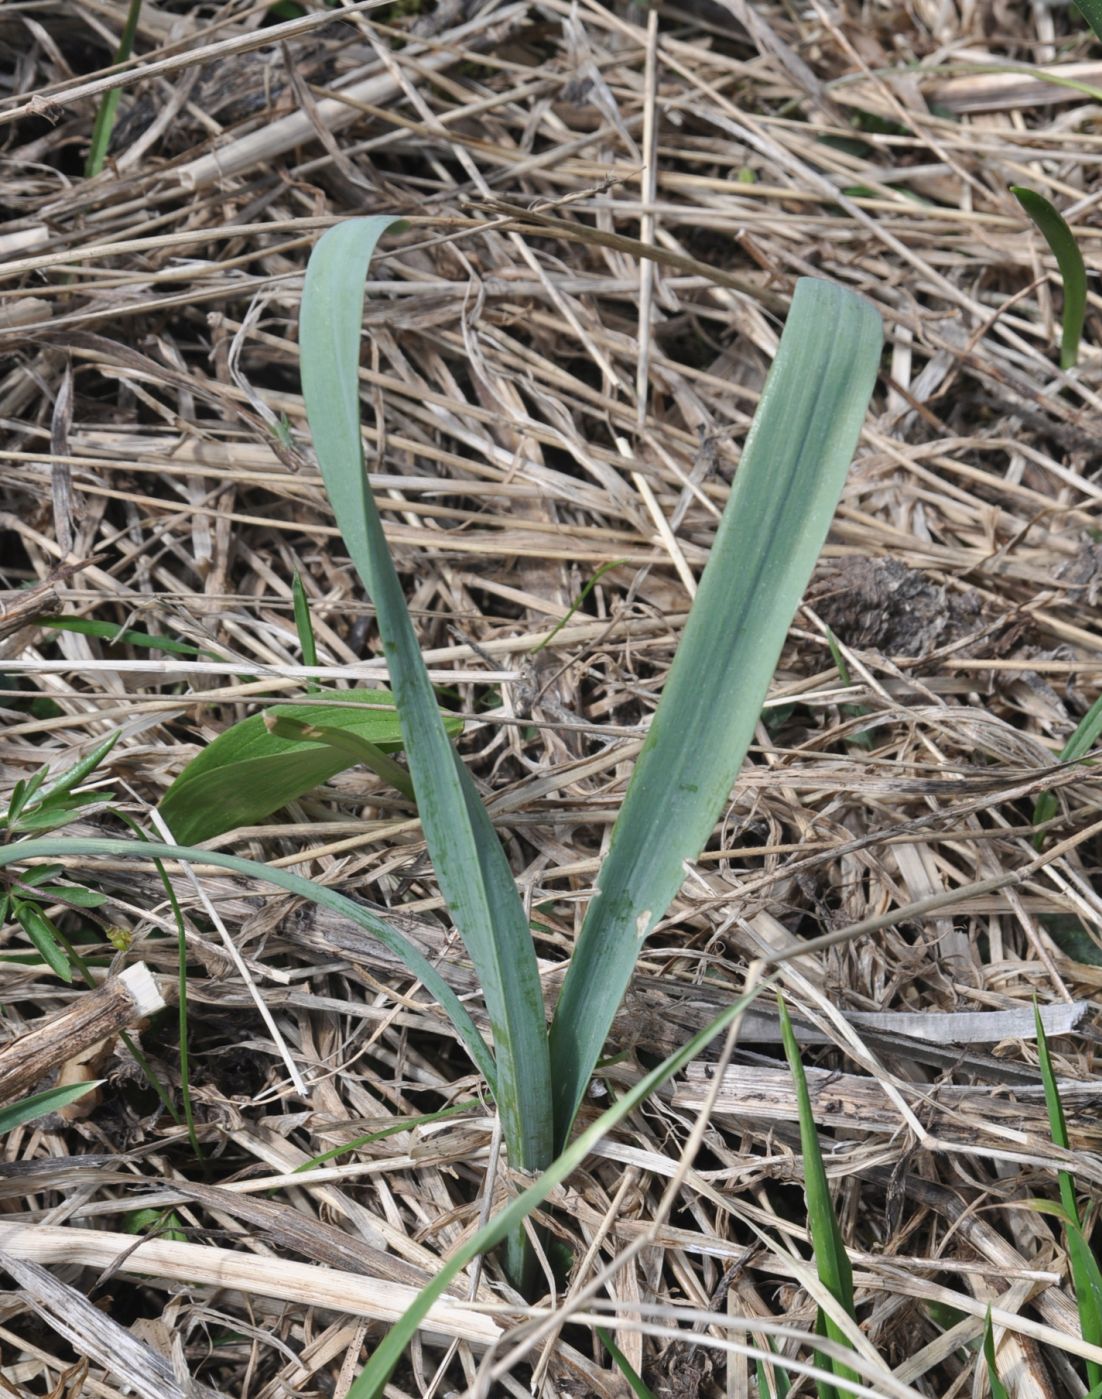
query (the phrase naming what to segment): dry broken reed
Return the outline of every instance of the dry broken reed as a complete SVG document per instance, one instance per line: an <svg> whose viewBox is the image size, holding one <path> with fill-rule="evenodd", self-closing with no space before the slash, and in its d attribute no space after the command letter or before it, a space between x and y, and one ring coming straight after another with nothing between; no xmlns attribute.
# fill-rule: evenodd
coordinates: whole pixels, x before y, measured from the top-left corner
<svg viewBox="0 0 1102 1399"><path fill-rule="evenodd" d="M304 431L294 340L302 273L316 231L353 212L400 212L411 227L375 264L363 374L365 432L377 490L433 676L471 719L461 746L511 852L552 994L710 541L795 277L811 270L867 293L886 318L890 350L848 490L727 817L647 951L614 1037L607 1092L683 1041L741 990L750 959L872 919L881 927L786 965L785 996L802 1020L826 1156L857 1281L864 1370L875 1393L970 1394L985 1309L992 1305L1002 1378L1016 1399L1077 1393L1078 1322L1056 1229L1020 1202L1054 1194L1057 1165L1099 1189L1092 999L1101 981L1098 781L1053 765L1102 675L1098 309L1092 295L1080 371L1055 368L1055 270L1006 189L1025 181L1058 203L1097 265L1101 67L1073 11L1044 5L703 3L644 11L595 3L355 4L284 20L253 4L143 6L134 61L106 75L127 5L36 0L0 11L2 560L6 598L3 653L4 789L46 761L60 766L119 728L104 781L140 820L198 747L265 696L302 692L290 580L303 576L329 681L373 677L371 612L336 541ZM175 880L189 918L191 1073L204 1157L199 1161L122 1052L106 1047L101 1100L82 1115L23 1126L2 1143L0 1387L17 1394L343 1395L383 1322L510 1184L478 1086L439 1012L359 930L218 870L198 873L310 1089L303 1100L191 885ZM578 1268L542 1310L522 1309L490 1259L414 1349L392 1392L624 1393L588 1323L563 1327L595 1274L608 1272L595 1306L658 1396L753 1394L753 1338L798 1354L819 1298L807 1255L794 1106L768 1005L749 1022L717 1094L705 1062L629 1122L552 1201L547 1220ZM448 934L415 822L404 805L355 772L262 827L216 841L391 909L479 1016L478 989ZM176 958L172 915L152 877L120 862L93 872L111 899L87 952L146 961L169 991ZM1069 1162L1049 1144L1030 1033L1032 997L1064 1015L1054 1046L1077 1154ZM27 961L0 962L7 1038L81 996ZM167 635L201 648L197 659L40 626L36 611ZM80 175L99 92L122 86L117 136L102 176ZM335 1147L460 1102L464 1112L371 1141L298 1176L295 1168ZM142 1042L166 1083L179 1081L172 1024L155 1021ZM1061 813L1034 865L1032 801L1049 787ZM534 652L598 568L618 560L547 648ZM685 1156L696 1117L714 1095L701 1151ZM654 1214L671 1177L681 1182L676 1212ZM157 1238L118 1240L136 1218Z"/></svg>

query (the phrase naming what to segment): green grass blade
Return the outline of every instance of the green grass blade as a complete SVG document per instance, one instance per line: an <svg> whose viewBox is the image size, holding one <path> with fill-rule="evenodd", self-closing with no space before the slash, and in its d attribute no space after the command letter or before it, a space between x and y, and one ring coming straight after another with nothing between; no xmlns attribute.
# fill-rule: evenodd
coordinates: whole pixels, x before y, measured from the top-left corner
<svg viewBox="0 0 1102 1399"><path fill-rule="evenodd" d="M991 1399L1010 1399L1008 1392L998 1375L991 1311L989 1306L985 1322L985 1328L983 1340L983 1350L988 1372L988 1377Z"/></svg>
<svg viewBox="0 0 1102 1399"><path fill-rule="evenodd" d="M104 640L110 645L127 644L142 648L157 649L174 654L193 656L204 655L218 660L217 654L213 652L204 652L197 646L177 640L171 637L122 627L117 624L86 618L50 617L36 619L35 625L63 632L96 637Z"/></svg>
<svg viewBox="0 0 1102 1399"><path fill-rule="evenodd" d="M1093 750L1102 736L1102 696L1100 696L1082 719L1060 754L1059 759L1060 763L1078 761ZM1040 825L1052 818L1057 812L1057 799L1053 792L1044 792L1036 800L1033 815L1034 824ZM1038 832L1034 839L1035 847L1040 849L1044 840L1044 832Z"/></svg>
<svg viewBox="0 0 1102 1399"><path fill-rule="evenodd" d="M99 766L114 746L118 737L118 733L114 733L100 744L90 753L68 769L52 784L37 797L36 806L47 805L67 795Z"/></svg>
<svg viewBox="0 0 1102 1399"><path fill-rule="evenodd" d="M850 464L875 378L882 341L881 320L869 303L838 286L801 278L772 371L767 382L720 527L662 697L629 787L562 991L550 1034L557 1142L565 1141L617 1009L621 1003L643 941L669 907L683 881L686 862L696 859L713 828L745 756L791 621L827 534Z"/></svg>
<svg viewBox="0 0 1102 1399"><path fill-rule="evenodd" d="M1060 360L1061 369L1068 370L1077 364L1085 316L1087 289L1086 271L1082 254L1074 235L1063 217L1045 197L1028 187L1011 186L1011 191L1046 241L1057 262L1062 277L1064 300Z"/></svg>
<svg viewBox="0 0 1102 1399"><path fill-rule="evenodd" d="M402 737L393 696L386 691L333 691L331 703L279 705L264 713L252 715L225 730L184 768L165 794L159 810L177 839L189 845L265 819L273 812L318 787L343 770L366 761L364 748L349 749L296 736L284 737L269 731L267 721L271 718L346 732L351 739L365 741L372 751L380 750L382 755L401 746ZM463 722L451 715L440 718L448 732L459 732ZM399 768L400 781L408 783L408 775Z"/></svg>
<svg viewBox="0 0 1102 1399"><path fill-rule="evenodd" d="M1082 1231L1073 1178L1069 1172L1060 1170L1058 1178L1068 1255L1083 1338L1094 1344L1102 1344L1102 1273L1093 1252ZM1069 1152L1070 1145L1065 1116L1038 1004L1035 999L1034 1010L1039 1061L1052 1140L1057 1147ZM1086 1361L1088 1384L1092 1387L1102 1383L1102 1368L1096 1362Z"/></svg>
<svg viewBox="0 0 1102 1399"><path fill-rule="evenodd" d="M796 1088L808 1218L816 1269L823 1284L848 1314L856 1320L852 1270L834 1211L820 1148L804 1071L797 1043L785 1002L778 996L778 1007L784 1047ZM849 1346L849 1340L828 1316L821 1312L819 1322L825 1335L843 1346ZM857 1374L834 1359L822 1356L823 1367L844 1378L857 1379ZM821 1399L835 1399L836 1391L824 1393L825 1386L820 1385Z"/></svg>
<svg viewBox="0 0 1102 1399"><path fill-rule="evenodd" d="M94 1080L48 1089L0 1109L0 1135L8 1133L19 1126L47 1115L77 1100L100 1085L104 1080Z"/></svg>
<svg viewBox="0 0 1102 1399"><path fill-rule="evenodd" d="M316 643L309 608L309 601L300 576L296 571L292 581L293 612L302 653L302 664L310 668L317 668L318 664ZM316 682L310 682L307 687L310 692L317 692L320 688Z"/></svg>
<svg viewBox="0 0 1102 1399"><path fill-rule="evenodd" d="M495 1040L498 1075L497 1102L513 1166L534 1169L551 1159L552 1127L546 1025L543 998L530 930L503 849L469 775L455 753L443 725L367 479L360 428L358 368L365 278L378 237L396 220L373 218L343 222L325 233L311 254L304 286L300 325L302 387L319 465L346 546L376 609L382 648L388 664L421 821L441 891L480 977Z"/></svg>
<svg viewBox="0 0 1102 1399"><path fill-rule="evenodd" d="M773 983L769 978L725 1010L720 1016L643 1078L577 1136L537 1180L451 1255L434 1279L422 1291L409 1309L382 1339L345 1399L380 1399L391 1374L434 1302L442 1295L467 1265L480 1255L491 1250L549 1196L553 1189L578 1169L604 1136L668 1079L695 1058Z"/></svg>
<svg viewBox="0 0 1102 1399"><path fill-rule="evenodd" d="M1073 0L1076 7L1087 21L1097 39L1102 43L1102 0Z"/></svg>
<svg viewBox="0 0 1102 1399"><path fill-rule="evenodd" d="M283 870L230 855L152 841L141 842L112 838L46 837L0 846L0 868L27 860L83 856L110 856L134 859L182 860L229 870L276 886L345 917L373 936L398 957L443 1007L471 1057L493 1091L497 1074L494 1059L465 1008L430 961L412 943L362 905L325 886Z"/></svg>
<svg viewBox="0 0 1102 1399"><path fill-rule="evenodd" d="M122 88L113 88L104 93L94 124L92 138L85 166L85 177L90 178L98 174L103 168L114 125ZM115 64L124 63L131 55L140 15L142 0L131 0L121 37L114 59Z"/></svg>
<svg viewBox="0 0 1102 1399"><path fill-rule="evenodd" d="M791 1389L791 1383L786 1372L780 1365L756 1360L755 1365L759 1399L786 1399ZM770 1339L765 1337L768 1347L771 1351L775 1351L775 1347Z"/></svg>
<svg viewBox="0 0 1102 1399"><path fill-rule="evenodd" d="M644 1381L618 1346L609 1332L597 1326L596 1333L637 1399L655 1399L654 1393Z"/></svg>

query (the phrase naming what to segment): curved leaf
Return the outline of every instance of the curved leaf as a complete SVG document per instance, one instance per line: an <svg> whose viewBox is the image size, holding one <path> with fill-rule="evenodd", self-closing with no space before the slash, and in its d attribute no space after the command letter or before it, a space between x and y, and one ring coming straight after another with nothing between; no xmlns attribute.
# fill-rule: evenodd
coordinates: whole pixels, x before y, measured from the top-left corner
<svg viewBox="0 0 1102 1399"><path fill-rule="evenodd" d="M276 737L265 722L268 715L346 733L386 752L401 748L402 738L392 695L384 691L334 691L333 702L278 705L242 720L223 732L186 766L164 795L159 810L180 843L196 843L237 828L256 823L364 759L323 742ZM450 732L459 732L463 721L447 715L441 720Z"/></svg>
<svg viewBox="0 0 1102 1399"><path fill-rule="evenodd" d="M839 286L802 278L746 444L727 507L661 699L631 780L564 984L550 1034L557 1143L564 1143L645 939L666 912L684 880L686 864L698 857L728 796L747 750L792 618L824 542L851 461L876 375L882 341L881 319L870 303Z"/></svg>
<svg viewBox="0 0 1102 1399"><path fill-rule="evenodd" d="M358 370L366 274L379 237L399 220L376 217L343 222L325 232L310 257L303 293L300 328L302 386L319 466L347 549L374 604L422 824L440 888L481 981L494 1036L498 1073L497 1102L512 1166L527 1169L543 1167L551 1158L552 1131L546 1021L541 985L530 930L507 859L472 780L453 749L438 710L367 477L362 448ZM510 1254L510 1272L521 1286L519 1253Z"/></svg>

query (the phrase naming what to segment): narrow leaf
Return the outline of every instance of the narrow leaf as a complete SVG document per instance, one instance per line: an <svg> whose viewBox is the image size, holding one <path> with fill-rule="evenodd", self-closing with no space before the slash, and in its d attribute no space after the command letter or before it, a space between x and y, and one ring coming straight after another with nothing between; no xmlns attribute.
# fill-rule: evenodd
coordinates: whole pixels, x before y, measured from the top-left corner
<svg viewBox="0 0 1102 1399"><path fill-rule="evenodd" d="M59 932L51 921L36 904L16 900L14 906L16 919L43 959L58 977L67 983L72 983L73 977L70 960L61 942Z"/></svg>
<svg viewBox="0 0 1102 1399"><path fill-rule="evenodd" d="M116 744L119 734L115 732L92 751L67 770L38 797L36 805L41 806L53 803L67 795L97 769Z"/></svg>
<svg viewBox="0 0 1102 1399"><path fill-rule="evenodd" d="M784 999L778 997L778 1008L785 1051L793 1077L796 1090L808 1218L816 1269L823 1284L850 1316L856 1319L852 1270L835 1214L819 1143L801 1056ZM849 1346L848 1338L825 1313L820 1312L819 1323L823 1334L842 1345ZM856 1379L856 1374L836 1360L823 1357L823 1365L841 1378Z"/></svg>
<svg viewBox="0 0 1102 1399"><path fill-rule="evenodd" d="M1010 1399L1009 1393L999 1377L997 1367L991 1311L989 1306L986 1315L983 1343L983 1350L988 1372L988 1377L991 1399Z"/></svg>
<svg viewBox="0 0 1102 1399"><path fill-rule="evenodd" d="M104 1080L94 1080L48 1089L0 1109L0 1135L5 1134L24 1124L50 1114L74 1102L99 1086Z"/></svg>
<svg viewBox="0 0 1102 1399"><path fill-rule="evenodd" d="M300 575L295 572L292 582L293 611L302 654L302 662L305 667L316 668L318 664L316 643L309 608L309 602ZM311 683L308 688L314 693L319 688L316 683Z"/></svg>
<svg viewBox="0 0 1102 1399"><path fill-rule="evenodd" d="M655 1399L653 1392L634 1368L608 1331L597 1326L596 1333L637 1399Z"/></svg>
<svg viewBox="0 0 1102 1399"><path fill-rule="evenodd" d="M132 645L140 648L157 649L176 654L191 656L207 655L218 659L215 652L204 652L197 646L163 635L147 633L141 630L122 627L117 624L93 619L68 617L36 618L36 625L64 632L92 636L103 639L110 645Z"/></svg>
<svg viewBox="0 0 1102 1399"><path fill-rule="evenodd" d="M494 1092L496 1071L493 1057L464 1006L433 965L415 945L365 907L327 887L284 870L223 853L150 841L140 842L108 838L51 837L0 846L0 868L29 859L86 856L110 856L141 860L183 860L226 869L275 886L349 919L376 938L399 958L443 1007L476 1066Z"/></svg>
<svg viewBox="0 0 1102 1399"><path fill-rule="evenodd" d="M96 116L90 148L86 159L85 174L89 179L102 171L114 126L122 88L113 88L105 92ZM124 62L130 57L140 15L142 0L131 0L121 37L114 59L116 65Z"/></svg>
<svg viewBox="0 0 1102 1399"><path fill-rule="evenodd" d="M1093 750L1102 736L1102 695L1094 703L1080 722L1059 755L1059 762L1064 763L1079 761ZM1033 820L1035 825L1041 825L1051 819L1057 812L1057 798L1054 792L1044 792L1038 797L1034 807ZM1041 848L1044 840L1044 833L1039 831L1033 840L1037 849Z"/></svg>
<svg viewBox="0 0 1102 1399"><path fill-rule="evenodd" d="M358 369L365 276L379 236L397 221L378 217L341 223L324 233L310 258L304 287L300 325L302 387L314 444L326 488L349 553L376 608L381 645L388 664L421 821L441 891L480 978L495 1041L498 1072L497 1102L513 1167L540 1168L551 1158L552 1131L546 1027L542 991L529 927L503 850L470 776L453 750L440 716L368 482L361 440Z"/></svg>
<svg viewBox="0 0 1102 1399"><path fill-rule="evenodd" d="M614 829L611 844L566 977L550 1035L557 1142L565 1141L644 941L677 895L688 862L697 858L727 800L754 731L790 623L822 547L850 465L875 378L882 341L880 317L864 299L826 282L800 279L776 359L760 402L723 518L662 697Z"/></svg>
<svg viewBox="0 0 1102 1399"><path fill-rule="evenodd" d="M1057 262L1063 282L1064 301L1060 361L1061 368L1068 370L1077 364L1085 316L1087 290L1086 271L1082 254L1074 235L1063 217L1045 197L1028 187L1011 186L1011 191L1045 239Z"/></svg>
<svg viewBox="0 0 1102 1399"><path fill-rule="evenodd" d="M183 843L194 843L234 829L256 823L364 759L361 749L357 755L316 741L278 737L268 731L265 714L255 714L224 731L186 766L165 794L159 809L170 829ZM401 747L402 738L392 695L384 691L334 691L332 704L275 705L267 715L345 732L385 752ZM450 716L440 719L452 732L460 730L462 721Z"/></svg>
<svg viewBox="0 0 1102 1399"><path fill-rule="evenodd" d="M1095 1344L1102 1344L1102 1278L1096 1258L1082 1231L1073 1178L1069 1172L1060 1170L1058 1179L1069 1260L1083 1338ZM1063 1107L1039 1008L1035 998L1034 1007L1039 1061L1051 1134L1054 1144L1066 1151L1071 1150ZM1092 1387L1102 1383L1102 1368L1096 1362L1086 1361L1088 1384Z"/></svg>

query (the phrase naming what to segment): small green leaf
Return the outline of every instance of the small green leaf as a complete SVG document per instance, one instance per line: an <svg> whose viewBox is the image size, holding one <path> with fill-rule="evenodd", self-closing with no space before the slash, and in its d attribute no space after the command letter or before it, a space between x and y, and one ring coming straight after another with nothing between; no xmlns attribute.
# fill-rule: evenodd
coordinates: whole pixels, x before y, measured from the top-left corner
<svg viewBox="0 0 1102 1399"><path fill-rule="evenodd" d="M363 759L323 743L280 738L270 733L265 722L268 715L350 733L386 752L401 747L401 734L392 695L383 691L334 691L334 703L282 705L234 724L191 761L170 787L159 808L175 839L189 844L258 822ZM461 730L462 720L444 714L444 726L453 734Z"/></svg>
<svg viewBox="0 0 1102 1399"><path fill-rule="evenodd" d="M316 668L318 664L317 651L308 599L300 575L295 572L292 582L293 611L302 654L302 662L305 667ZM320 688L315 682L311 682L308 687L311 692L317 692Z"/></svg>
<svg viewBox="0 0 1102 1399"><path fill-rule="evenodd" d="M1080 722L1059 755L1060 763L1069 763L1079 761L1092 751L1102 736L1102 696L1100 696ZM1057 812L1057 798L1053 792L1043 792L1037 799L1034 807L1033 820L1035 825L1041 825L1051 819ZM1039 831L1034 838L1035 847L1040 849L1044 841L1044 832Z"/></svg>
<svg viewBox="0 0 1102 1399"><path fill-rule="evenodd" d="M92 178L102 170L114 127L122 89L117 87L104 92L95 120L92 138L85 165L85 178ZM131 0L114 60L115 65L125 62L131 55L140 15L142 0Z"/></svg>
<svg viewBox="0 0 1102 1399"><path fill-rule="evenodd" d="M655 1399L653 1392L647 1385L618 1346L608 1331L601 1327L596 1327L596 1333L637 1399Z"/></svg>
<svg viewBox="0 0 1102 1399"><path fill-rule="evenodd" d="M0 1134L5 1134L26 1123L40 1118L56 1111L79 1099L99 1086L104 1080L96 1080L51 1088L0 1109Z"/></svg>
<svg viewBox="0 0 1102 1399"><path fill-rule="evenodd" d="M97 768L114 747L120 734L116 731L88 754L67 770L43 792L38 801L39 805L52 804L67 796ZM96 799L96 794L85 794L90 801Z"/></svg>
<svg viewBox="0 0 1102 1399"><path fill-rule="evenodd" d="M86 909L93 909L101 907L108 901L106 895L82 886L69 884L55 885L38 885L38 893L43 900L60 902L68 905Z"/></svg>
<svg viewBox="0 0 1102 1399"><path fill-rule="evenodd" d="M1086 271L1082 254L1074 235L1063 217L1045 197L1028 187L1011 186L1011 191L1045 239L1057 262L1063 281L1064 304L1060 360L1061 368L1066 370L1076 366L1085 317L1087 290Z"/></svg>
<svg viewBox="0 0 1102 1399"><path fill-rule="evenodd" d="M58 929L36 904L17 900L14 904L15 917L42 958L47 963L57 976L67 983L71 983L73 978L70 960L62 944Z"/></svg>
<svg viewBox="0 0 1102 1399"><path fill-rule="evenodd" d="M999 1377L997 1368L991 1311L989 1306L986 1315L983 1345L983 1350L988 1372L988 1377L991 1399L1010 1399L1009 1393Z"/></svg>

